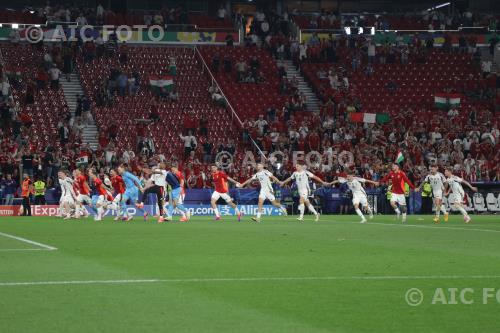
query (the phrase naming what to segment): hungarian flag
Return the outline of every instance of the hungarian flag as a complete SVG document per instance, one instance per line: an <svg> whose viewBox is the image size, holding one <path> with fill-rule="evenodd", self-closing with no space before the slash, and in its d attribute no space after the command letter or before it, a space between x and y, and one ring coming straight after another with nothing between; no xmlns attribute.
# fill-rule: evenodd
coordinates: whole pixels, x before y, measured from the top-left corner
<svg viewBox="0 0 500 333"><path fill-rule="evenodd" d="M354 112L349 115L351 121L355 122L372 123L386 123L390 121L390 116L389 114L381 113L382 114L368 113Z"/></svg>
<svg viewBox="0 0 500 333"><path fill-rule="evenodd" d="M460 105L461 101L461 95L456 93L437 93L439 94L435 94L434 100L435 102L435 106L438 108L445 109L449 107L456 107Z"/></svg>
<svg viewBox="0 0 500 333"><path fill-rule="evenodd" d="M398 150L398 152L396 156L395 163L398 164L404 161L404 156L401 151Z"/></svg>
<svg viewBox="0 0 500 333"><path fill-rule="evenodd" d="M437 93L439 94L435 94L434 100L436 108L446 108L448 104L448 98L446 93Z"/></svg>
<svg viewBox="0 0 500 333"><path fill-rule="evenodd" d="M21 77L21 71L19 68L9 67L5 69L5 72L8 78L13 79L20 79Z"/></svg>
<svg viewBox="0 0 500 333"><path fill-rule="evenodd" d="M153 90L157 90L158 91L162 88L166 90L166 91L170 91L173 90L174 84L173 77L171 76L163 76L159 77L155 76L151 76L149 80L151 86Z"/></svg>
<svg viewBox="0 0 500 333"><path fill-rule="evenodd" d="M459 94L448 94L448 98L449 106L452 107L456 107L460 105L461 101L461 95Z"/></svg>

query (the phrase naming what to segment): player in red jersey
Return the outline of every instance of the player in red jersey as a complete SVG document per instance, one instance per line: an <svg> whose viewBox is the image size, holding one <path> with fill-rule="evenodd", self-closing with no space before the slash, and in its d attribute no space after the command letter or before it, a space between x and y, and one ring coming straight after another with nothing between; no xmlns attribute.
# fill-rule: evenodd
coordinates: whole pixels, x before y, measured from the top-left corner
<svg viewBox="0 0 500 333"><path fill-rule="evenodd" d="M407 210L405 194L405 183L407 183L411 189L415 189L414 185L408 178L406 174L402 171L397 163L393 163L392 167L392 171L388 172L390 173L383 178L378 182L385 183L391 182L392 188L390 203L397 215L398 220L402 213L402 222L406 223ZM399 208L398 208L397 204L399 204Z"/></svg>
<svg viewBox="0 0 500 333"><path fill-rule="evenodd" d="M216 165L211 165L211 172L212 178L215 188L215 190L212 195L211 200L211 205L215 213L215 220L219 220L221 219L219 210L216 203L220 197L230 206L234 209L239 221L241 220L241 213L238 209L237 206L229 195L227 181L229 181L235 184L240 184L231 178L223 171L219 170Z"/></svg>
<svg viewBox="0 0 500 333"><path fill-rule="evenodd" d="M110 179L112 187L114 191L114 195L113 204L110 208L114 211L116 216L115 215L114 221L119 220L121 216L120 208L121 206L122 196L126 189L125 184L122 177L113 169L112 170L111 168L110 173L111 178Z"/></svg>
<svg viewBox="0 0 500 333"><path fill-rule="evenodd" d="M114 200L108 188L104 184L100 178L98 177L93 169L89 169L88 173L90 178L94 184L96 190L98 194L98 198L96 203L97 213L93 220L97 221L101 221L104 213L104 208L106 208L108 204Z"/></svg>
<svg viewBox="0 0 500 333"><path fill-rule="evenodd" d="M85 175L78 169L74 169L74 178L75 182L73 183L77 186L75 191L78 193L75 203L76 207L75 212L75 218L79 218L82 214L85 218L89 215L86 209L83 205L86 204L91 204L90 192L90 188L87 182Z"/></svg>

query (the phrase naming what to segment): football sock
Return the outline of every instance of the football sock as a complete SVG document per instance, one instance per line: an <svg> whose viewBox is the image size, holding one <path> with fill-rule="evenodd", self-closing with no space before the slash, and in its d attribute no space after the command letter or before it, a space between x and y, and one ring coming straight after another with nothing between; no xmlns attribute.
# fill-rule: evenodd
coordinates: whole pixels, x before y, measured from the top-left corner
<svg viewBox="0 0 500 333"><path fill-rule="evenodd" d="M310 205L309 203L308 208L312 213L316 215L318 214L316 210L315 209L311 203Z"/></svg>
<svg viewBox="0 0 500 333"><path fill-rule="evenodd" d="M298 207L299 213L300 213L300 217L303 218L304 214L304 210L305 208L304 204L300 204Z"/></svg>

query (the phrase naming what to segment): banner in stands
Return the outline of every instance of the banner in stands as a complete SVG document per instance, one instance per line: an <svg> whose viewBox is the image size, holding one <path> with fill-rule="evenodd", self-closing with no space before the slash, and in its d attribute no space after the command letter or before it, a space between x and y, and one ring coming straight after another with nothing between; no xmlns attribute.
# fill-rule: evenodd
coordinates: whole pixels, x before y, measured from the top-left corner
<svg viewBox="0 0 500 333"><path fill-rule="evenodd" d="M397 42L402 42L408 44L410 44L415 36L422 40L434 39L434 45L438 46L443 44L445 40L445 35L441 32L437 33L421 32L416 33L407 31L409 32L402 32L398 33L394 32L377 32L372 37L376 44L383 44L387 43L394 44ZM488 46L493 38L500 38L500 35L492 33L490 34L467 34L467 38L475 38L478 46ZM315 31L316 32L319 39L328 39L331 34L334 39L346 35L338 31L327 31L324 30L320 31ZM300 36L300 41L307 43L313 34L314 31L308 30L302 30ZM450 32L451 41L454 46L458 46L458 40L461 34L458 32Z"/></svg>
<svg viewBox="0 0 500 333"><path fill-rule="evenodd" d="M0 205L0 216L18 216L19 214L19 207L21 206L9 205Z"/></svg>
<svg viewBox="0 0 500 333"><path fill-rule="evenodd" d="M232 36L235 44L239 43L239 35L237 31L212 31L208 30L202 31L183 31L179 32L175 31L143 30L130 30L132 31L122 30L117 33L118 40L130 43L147 43L186 44L208 44L225 43L226 39L228 35ZM42 28L44 41L54 41L69 40L80 34L80 31L76 29L61 28L57 29L52 29ZM96 38L102 31L94 28L88 27L81 33L88 38L92 37ZM13 28L9 27L0 27L0 40L9 40ZM18 30L21 40L27 40L27 36L30 32L29 28L20 28ZM106 41L114 29L109 28L102 33L103 40Z"/></svg>
<svg viewBox="0 0 500 333"><path fill-rule="evenodd" d="M32 208L32 216L60 216L61 212L58 205L34 205ZM209 216L214 215L213 208L209 205L185 205L192 215L203 216ZM2 216L16 216L19 208L19 206L0 206L0 215L5 214ZM256 215L258 207L257 205L239 205L238 208L243 214L251 216ZM218 206L221 216L229 216L234 215L234 209L227 205L220 205ZM282 214L277 208L271 205L264 205L264 215L273 215L277 216ZM138 209L134 206L129 205L126 209L129 214L136 216L143 216L143 211ZM157 212L157 206L150 205L146 205L144 209L149 214L154 216ZM86 206L86 207L90 214L94 214L96 212L93 208ZM107 210L105 214L107 216L113 216L115 211Z"/></svg>

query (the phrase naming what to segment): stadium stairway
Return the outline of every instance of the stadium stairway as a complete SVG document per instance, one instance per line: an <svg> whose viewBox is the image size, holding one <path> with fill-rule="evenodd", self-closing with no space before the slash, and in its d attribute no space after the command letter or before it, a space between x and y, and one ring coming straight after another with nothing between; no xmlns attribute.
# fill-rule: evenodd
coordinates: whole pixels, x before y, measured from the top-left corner
<svg viewBox="0 0 500 333"><path fill-rule="evenodd" d="M297 70L295 66L291 60L283 60L278 62L278 67L281 63L285 66L287 75L287 79L290 80L294 77L296 77L298 81L298 87L299 93L303 93L306 97L306 103L308 112L309 111L315 112L319 112L319 101L315 93L305 80L301 73Z"/></svg>
<svg viewBox="0 0 500 333"><path fill-rule="evenodd" d="M64 93L64 97L69 108L71 114L73 118L74 116L77 105L77 95L83 95L84 93L82 85L78 74L74 73L70 73L70 80L69 82L63 74L61 77L60 82ZM97 127L93 119L85 122L85 126L82 133L82 143L90 145L91 149L96 150L98 147L98 132Z"/></svg>

